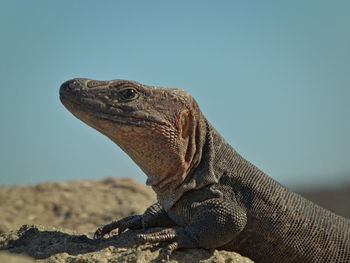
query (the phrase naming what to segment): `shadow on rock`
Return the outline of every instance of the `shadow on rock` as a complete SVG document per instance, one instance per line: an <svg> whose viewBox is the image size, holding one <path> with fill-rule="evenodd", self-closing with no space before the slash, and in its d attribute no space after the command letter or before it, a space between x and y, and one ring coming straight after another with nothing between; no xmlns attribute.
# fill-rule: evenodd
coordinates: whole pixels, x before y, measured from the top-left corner
<svg viewBox="0 0 350 263"><path fill-rule="evenodd" d="M121 247L126 248L130 242L138 232L130 233L126 232L118 236L114 236L110 238L97 240L91 239L84 235L76 235L63 232L56 230L44 230L37 226L23 225L17 232L10 235L0 244L0 250L6 250L12 253L26 254L36 259L44 259L53 255L66 252L70 255L76 255L83 254L100 250L110 246Z"/></svg>
<svg viewBox="0 0 350 263"><path fill-rule="evenodd" d="M130 230L118 235L97 240L92 239L85 235L79 235L63 232L55 228L50 229L39 226L31 225L24 225L17 231L13 231L9 233L0 235L0 249L15 254L25 254L35 259L46 259L50 262L60 262L67 261L69 257L83 260L82 262L110 262L162 262L163 256L158 246L149 245L141 245L139 249L129 248L129 246L132 242L137 234L143 232L140 230ZM171 261L176 262L226 262L224 261L205 261L213 256L213 252L203 249L187 249L176 251L171 257ZM156 228L153 230L161 230Z"/></svg>

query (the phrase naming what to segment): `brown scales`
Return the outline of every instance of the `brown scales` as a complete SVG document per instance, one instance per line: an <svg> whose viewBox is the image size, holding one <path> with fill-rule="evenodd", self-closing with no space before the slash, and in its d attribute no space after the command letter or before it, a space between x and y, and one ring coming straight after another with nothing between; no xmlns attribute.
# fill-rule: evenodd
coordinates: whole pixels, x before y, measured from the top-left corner
<svg viewBox="0 0 350 263"><path fill-rule="evenodd" d="M173 251L179 248L215 248L236 251L258 262L350 262L350 221L319 206L282 186L240 156L220 135L209 123L202 114L195 100L183 90L149 86L132 81L117 80L107 81L99 81L87 79L74 79L61 84L60 97L64 106L78 118L108 137L129 155L148 177L147 184L152 186L158 197L158 202L147 209L143 215L133 215L103 226L96 231L95 237L100 238L114 229L118 228L119 232L129 229L146 228L160 226L167 227L159 232L139 235L136 244L148 242L164 242L168 244L162 254L168 258Z"/></svg>

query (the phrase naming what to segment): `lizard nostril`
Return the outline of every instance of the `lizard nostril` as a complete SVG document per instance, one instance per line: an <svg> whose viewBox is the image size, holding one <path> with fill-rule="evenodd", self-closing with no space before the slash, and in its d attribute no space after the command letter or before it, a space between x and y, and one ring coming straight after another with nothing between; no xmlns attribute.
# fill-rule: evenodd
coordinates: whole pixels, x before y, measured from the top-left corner
<svg viewBox="0 0 350 263"><path fill-rule="evenodd" d="M61 86L59 91L60 93L60 94L71 91L75 90L79 85L77 81L75 80L71 80L64 82Z"/></svg>

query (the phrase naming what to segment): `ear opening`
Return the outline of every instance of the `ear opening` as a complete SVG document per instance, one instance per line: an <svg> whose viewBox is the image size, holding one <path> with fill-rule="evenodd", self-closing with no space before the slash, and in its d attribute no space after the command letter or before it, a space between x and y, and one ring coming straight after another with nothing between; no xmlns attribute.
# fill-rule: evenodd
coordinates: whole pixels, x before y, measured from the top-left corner
<svg viewBox="0 0 350 263"><path fill-rule="evenodd" d="M191 124L190 126L190 119L188 111L183 111L180 116L179 121L180 119L181 131L181 135L182 139L186 139L189 136Z"/></svg>
<svg viewBox="0 0 350 263"><path fill-rule="evenodd" d="M185 110L180 114L179 118L180 130L180 135L186 149L185 153L184 160L188 165L191 163L196 147L195 142L195 126L194 122L193 117L189 111Z"/></svg>

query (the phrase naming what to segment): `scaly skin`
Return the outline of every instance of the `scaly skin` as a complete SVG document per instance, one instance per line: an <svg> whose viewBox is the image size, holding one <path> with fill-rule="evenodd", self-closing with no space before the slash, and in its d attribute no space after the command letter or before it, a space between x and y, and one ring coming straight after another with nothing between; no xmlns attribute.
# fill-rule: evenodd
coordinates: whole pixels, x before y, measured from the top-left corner
<svg viewBox="0 0 350 263"><path fill-rule="evenodd" d="M129 155L148 177L147 184L152 186L157 195L158 202L147 209L143 215L134 215L110 223L98 229L95 234L95 238L100 238L114 229L118 229L119 233L127 229L144 229L157 226L165 227L161 232L140 234L134 242L138 244L149 242L164 242L169 243L162 253L168 258L177 248L215 248L236 251L258 262L350 262L350 221L319 206L282 186L240 156L219 134L204 117L194 99L183 90L149 86L132 81L117 80L107 81L98 81L87 79L76 79L65 82L60 89L60 98L65 107L78 118L108 137Z"/></svg>

